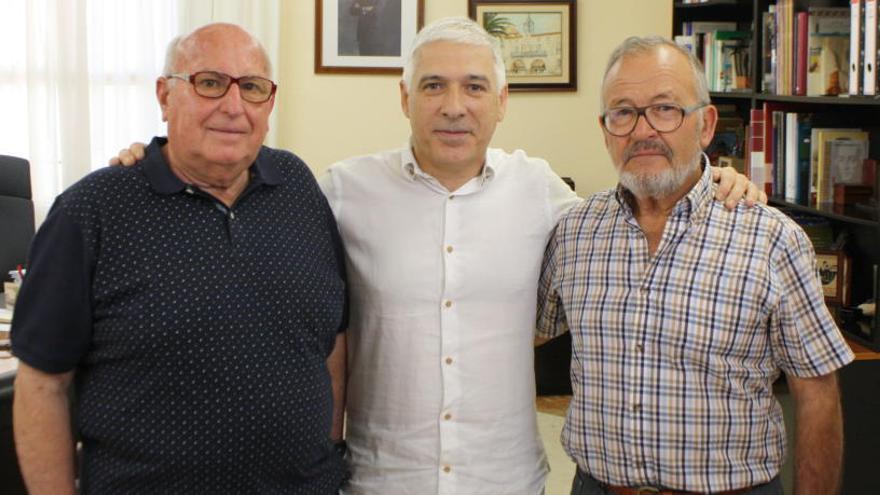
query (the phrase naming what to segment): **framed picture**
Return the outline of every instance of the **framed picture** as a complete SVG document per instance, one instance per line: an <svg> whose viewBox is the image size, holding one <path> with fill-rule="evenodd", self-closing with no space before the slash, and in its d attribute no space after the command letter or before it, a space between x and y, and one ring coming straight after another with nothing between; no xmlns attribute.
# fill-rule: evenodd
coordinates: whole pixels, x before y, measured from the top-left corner
<svg viewBox="0 0 880 495"><path fill-rule="evenodd" d="M359 73L392 74L401 72L405 56L423 22L424 0L316 0L315 57L315 73Z"/></svg>
<svg viewBox="0 0 880 495"><path fill-rule="evenodd" d="M850 271L850 258L842 251L836 251L816 250L816 257L817 267L826 303L849 306L849 291L851 274Z"/></svg>
<svg viewBox="0 0 880 495"><path fill-rule="evenodd" d="M577 91L576 38L576 0L469 0L469 15L485 28L489 33L498 39L505 65L510 91Z"/></svg>

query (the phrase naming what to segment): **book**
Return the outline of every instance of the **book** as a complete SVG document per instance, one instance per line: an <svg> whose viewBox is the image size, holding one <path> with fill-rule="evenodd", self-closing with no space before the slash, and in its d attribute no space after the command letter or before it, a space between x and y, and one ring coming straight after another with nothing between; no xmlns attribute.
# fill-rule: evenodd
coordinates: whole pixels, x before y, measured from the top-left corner
<svg viewBox="0 0 880 495"><path fill-rule="evenodd" d="M863 90L863 95L873 95L877 94L877 70L876 65L878 61L878 49L877 45L878 27L878 0L865 0L864 35Z"/></svg>
<svg viewBox="0 0 880 495"><path fill-rule="evenodd" d="M797 188L795 202L802 205L809 205L811 186L811 159L810 155L811 147L812 114L799 114L797 121L798 130L797 133Z"/></svg>
<svg viewBox="0 0 880 495"><path fill-rule="evenodd" d="M768 11L762 14L762 60L762 85L761 89L763 93L771 94L775 93L775 50L774 46L775 40L775 18L774 14L775 6L770 4Z"/></svg>
<svg viewBox="0 0 880 495"><path fill-rule="evenodd" d="M797 141L797 127L798 114L793 112L787 112L784 114L785 122L783 143L784 149L784 160L785 180L782 189L783 196L786 201L794 203L796 200L798 184L797 161L797 154L798 150Z"/></svg>
<svg viewBox="0 0 880 495"><path fill-rule="evenodd" d="M815 136L817 176L816 181L816 204L819 206L833 204L833 187L835 178L832 174L840 169L832 166L833 159L842 160L846 158L839 155L831 157L831 143L835 141L862 141L867 143L869 138L868 133L860 130L823 129L819 129ZM843 147L837 145L838 153L843 152Z"/></svg>
<svg viewBox="0 0 880 495"><path fill-rule="evenodd" d="M863 164L868 156L868 141L842 139L829 141L829 175L832 186L840 184L855 185L862 185L864 181L864 168Z"/></svg>
<svg viewBox="0 0 880 495"><path fill-rule="evenodd" d="M807 12L797 12L795 19L795 62L794 66L795 70L794 85L794 94L800 96L806 96L808 59L808 18L809 16Z"/></svg>
<svg viewBox="0 0 880 495"><path fill-rule="evenodd" d="M766 189L765 185L766 181L765 173L764 152L764 113L762 109L750 109L749 136L749 149L747 169L746 175L762 190Z"/></svg>
<svg viewBox="0 0 880 495"><path fill-rule="evenodd" d="M728 21L691 21L682 23L682 35L692 35L702 33L708 33L716 31L735 31L737 28L736 22Z"/></svg>
<svg viewBox="0 0 880 495"><path fill-rule="evenodd" d="M857 133L861 129L849 128L839 128L813 127L810 131L810 145L809 158L810 162L809 169L809 200L808 205L813 206L817 204L818 173L819 171L819 158L818 147L820 139L819 132L834 132Z"/></svg>
<svg viewBox="0 0 880 495"><path fill-rule="evenodd" d="M749 56L751 32L747 31L716 31L711 35L713 52L711 56L713 65L713 79L709 86L714 90L723 92L749 90Z"/></svg>
<svg viewBox="0 0 880 495"><path fill-rule="evenodd" d="M861 93L862 74L862 52L864 48L863 41L862 30L864 25L861 21L863 14L864 7L863 0L850 0L850 44L849 48L850 52L849 63L849 95L858 95Z"/></svg>
<svg viewBox="0 0 880 495"><path fill-rule="evenodd" d="M848 92L850 27L849 10L844 8L811 7L809 11L807 40L808 48L807 96L834 95Z"/></svg>

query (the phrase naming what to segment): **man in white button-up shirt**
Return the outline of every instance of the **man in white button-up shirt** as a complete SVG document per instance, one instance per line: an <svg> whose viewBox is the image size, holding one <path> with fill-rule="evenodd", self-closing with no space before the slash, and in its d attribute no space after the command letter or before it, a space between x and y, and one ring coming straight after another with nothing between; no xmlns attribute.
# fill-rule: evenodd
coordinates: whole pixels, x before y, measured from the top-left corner
<svg viewBox="0 0 880 495"><path fill-rule="evenodd" d="M548 467L537 430L534 403L533 341L537 283L543 251L559 217L580 200L543 160L488 147L495 128L504 116L508 96L503 61L490 36L472 20L443 19L423 29L416 39L400 85L401 105L413 128L408 148L349 159L332 166L320 182L334 212L346 247L351 298L347 432L353 475L346 494L542 494ZM737 200L745 183L741 183L735 193Z"/></svg>

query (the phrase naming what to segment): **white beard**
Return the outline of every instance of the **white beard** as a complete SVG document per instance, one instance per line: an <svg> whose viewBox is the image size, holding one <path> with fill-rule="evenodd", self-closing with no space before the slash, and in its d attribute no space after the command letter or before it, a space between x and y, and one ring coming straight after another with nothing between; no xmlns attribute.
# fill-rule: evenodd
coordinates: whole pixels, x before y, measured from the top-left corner
<svg viewBox="0 0 880 495"><path fill-rule="evenodd" d="M673 162L671 167L655 174L639 174L627 171L621 171L619 175L619 183L636 197L660 199L668 197L677 192L700 166L703 152L698 148L692 156L685 160Z"/></svg>

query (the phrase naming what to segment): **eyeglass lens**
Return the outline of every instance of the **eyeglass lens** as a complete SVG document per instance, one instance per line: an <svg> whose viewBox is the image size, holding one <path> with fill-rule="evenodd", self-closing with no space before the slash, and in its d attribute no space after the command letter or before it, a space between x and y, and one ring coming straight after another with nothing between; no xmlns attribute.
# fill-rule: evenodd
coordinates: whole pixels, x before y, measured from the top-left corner
<svg viewBox="0 0 880 495"><path fill-rule="evenodd" d="M200 72L193 75L193 85L197 94L210 98L218 98L224 96L233 82L237 82L242 98L250 102L258 103L266 101L271 97L273 86L272 81L258 76L246 76L235 79L228 75L216 72Z"/></svg>
<svg viewBox="0 0 880 495"><path fill-rule="evenodd" d="M620 107L609 109L606 113L604 119L605 127L611 134L621 136L630 134L635 128L639 115L643 114L652 128L659 132L671 132L677 129L682 123L684 111L680 106L663 104L645 107L642 111L633 107Z"/></svg>

